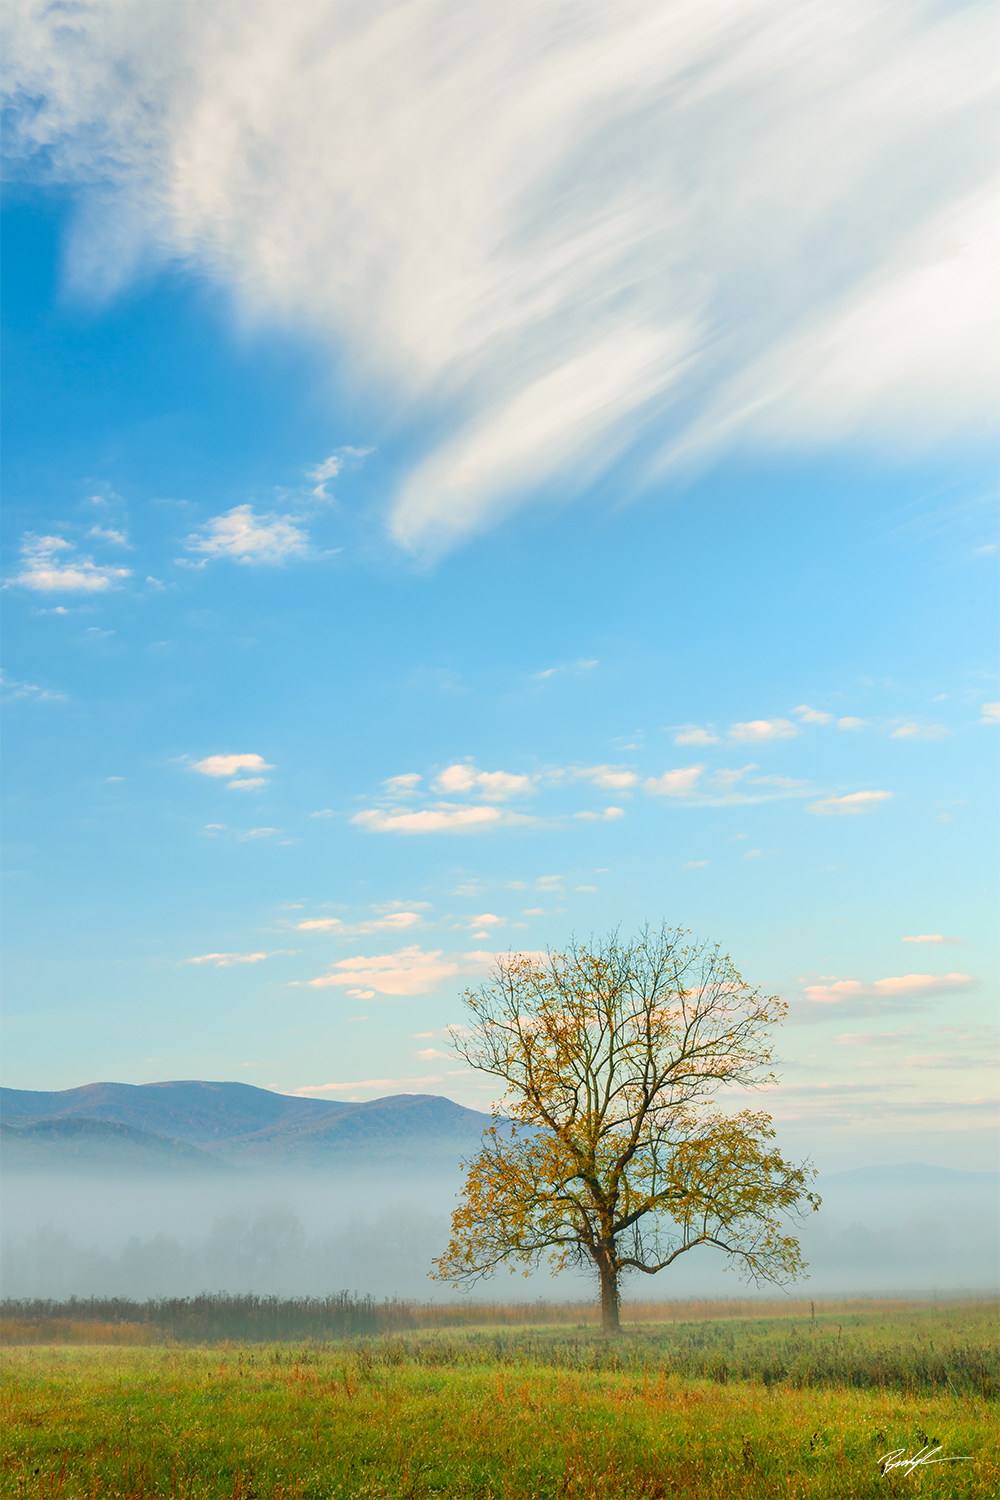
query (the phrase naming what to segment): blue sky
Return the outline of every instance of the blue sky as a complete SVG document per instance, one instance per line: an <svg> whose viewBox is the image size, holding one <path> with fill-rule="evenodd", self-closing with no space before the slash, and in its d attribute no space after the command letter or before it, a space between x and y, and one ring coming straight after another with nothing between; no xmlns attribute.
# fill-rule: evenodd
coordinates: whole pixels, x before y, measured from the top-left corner
<svg viewBox="0 0 1000 1500"><path fill-rule="evenodd" d="M103 1079L226 1078L333 1099L435 1091L484 1109L494 1090L448 1057L447 1030L494 952L666 920L723 943L749 978L790 1001L781 1089L767 1096L785 1141L830 1167L893 1159L989 1166L996 995L993 862L997 713L991 345L979 290L984 7L832 6L737 5L710 27L678 6L513 7L476 23L452 4L279 7L217 3L195 7L27 7L12 28L12 161L5 205L5 498L7 941L5 1083L44 1090Z"/></svg>

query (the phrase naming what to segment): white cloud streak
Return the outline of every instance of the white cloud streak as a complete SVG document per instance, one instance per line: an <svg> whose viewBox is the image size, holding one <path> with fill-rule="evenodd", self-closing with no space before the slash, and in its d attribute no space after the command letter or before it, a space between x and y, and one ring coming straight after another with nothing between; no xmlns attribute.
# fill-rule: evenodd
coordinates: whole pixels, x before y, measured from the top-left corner
<svg viewBox="0 0 1000 1500"><path fill-rule="evenodd" d="M832 816L857 815L869 812L880 803L893 797L891 792L879 790L871 790L848 794L841 796L831 795L808 805L806 811L815 815Z"/></svg>
<svg viewBox="0 0 1000 1500"><path fill-rule="evenodd" d="M698 7L683 0L518 0L485 9L450 0L396 0L360 9L344 0L221 0L181 7L85 1L70 8L28 3L8 19L9 147L29 175L77 184L85 199L68 257L72 282L89 295L107 296L156 259L180 258L230 290L245 316L308 328L395 412L437 434L401 481L389 529L404 547L438 550L528 500L546 483L581 489L639 442L660 444L650 468L710 457L732 442L791 447L857 440L909 447L993 423L993 274L985 244L993 51L991 6L870 4L865 0L742 0ZM205 555L276 562L300 546L291 536L242 550L238 523L194 541Z"/></svg>

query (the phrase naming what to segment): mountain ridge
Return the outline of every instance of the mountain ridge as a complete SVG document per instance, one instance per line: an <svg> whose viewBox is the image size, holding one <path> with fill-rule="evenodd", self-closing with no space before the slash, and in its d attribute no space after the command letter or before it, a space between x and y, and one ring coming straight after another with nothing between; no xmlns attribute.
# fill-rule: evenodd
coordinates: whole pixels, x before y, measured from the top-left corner
<svg viewBox="0 0 1000 1500"><path fill-rule="evenodd" d="M381 1165L438 1167L474 1150L493 1117L457 1104L444 1096L399 1094L368 1101L319 1101L278 1094L248 1084L219 1081L179 1080L137 1085L101 1082L61 1091L0 1089L0 1112L7 1123L16 1126L77 1119L124 1126L153 1138L199 1148L229 1166L264 1168Z"/></svg>

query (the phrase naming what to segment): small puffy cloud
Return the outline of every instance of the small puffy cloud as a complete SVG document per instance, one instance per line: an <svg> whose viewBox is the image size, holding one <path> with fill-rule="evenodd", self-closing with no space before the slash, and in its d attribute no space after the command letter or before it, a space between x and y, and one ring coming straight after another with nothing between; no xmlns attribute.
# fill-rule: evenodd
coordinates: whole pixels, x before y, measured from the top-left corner
<svg viewBox="0 0 1000 1500"><path fill-rule="evenodd" d="M297 928L304 931L333 931L339 928L343 928L345 924L339 919L331 917L311 919L302 921L296 924Z"/></svg>
<svg viewBox="0 0 1000 1500"><path fill-rule="evenodd" d="M804 703L796 707L793 711L803 723L826 724L830 723L833 717L831 714L819 711Z"/></svg>
<svg viewBox="0 0 1000 1500"><path fill-rule="evenodd" d="M545 914L545 909L541 908L531 908L523 910L523 915L538 916Z"/></svg>
<svg viewBox="0 0 1000 1500"><path fill-rule="evenodd" d="M753 778L753 785L770 786L782 791L791 792L796 791L809 784L804 781L778 775L765 776Z"/></svg>
<svg viewBox="0 0 1000 1500"><path fill-rule="evenodd" d="M925 725L914 722L904 722L892 730L890 737L906 739L937 740L946 736L950 733L945 726L938 724Z"/></svg>
<svg viewBox="0 0 1000 1500"><path fill-rule="evenodd" d="M436 778L434 785L436 790L449 794L476 792L486 801L502 801L514 795L525 795L533 790L532 777L504 772L483 772L468 764L456 764L447 768Z"/></svg>
<svg viewBox="0 0 1000 1500"><path fill-rule="evenodd" d="M754 743L796 737L800 731L790 720L779 718L768 720L757 720L731 724L728 732L730 737L741 742Z"/></svg>
<svg viewBox="0 0 1000 1500"><path fill-rule="evenodd" d="M410 795L422 779L420 773L405 773L387 779L382 783L390 796Z"/></svg>
<svg viewBox="0 0 1000 1500"><path fill-rule="evenodd" d="M199 534L193 534L185 540L188 550L208 558L230 558L242 564L275 564L307 554L308 537L289 516L255 515L251 504L244 504L209 520Z"/></svg>
<svg viewBox="0 0 1000 1500"><path fill-rule="evenodd" d="M707 866L708 862L707 860L686 861L683 868L690 869L695 869Z"/></svg>
<svg viewBox="0 0 1000 1500"><path fill-rule="evenodd" d="M589 810L579 811L572 815L575 819L584 821L613 820L625 816L625 810L615 806L609 806L600 813Z"/></svg>
<svg viewBox="0 0 1000 1500"><path fill-rule="evenodd" d="M490 913L484 913L467 919L467 925L471 927L494 927L506 924L506 918Z"/></svg>
<svg viewBox="0 0 1000 1500"><path fill-rule="evenodd" d="M968 991L976 982L973 976L953 972L942 976L919 974L892 977L866 984L855 980L842 980L826 985L813 985L805 987L803 994L805 999L819 1004L835 1004L859 1000L892 1002L934 998L941 995Z"/></svg>
<svg viewBox="0 0 1000 1500"><path fill-rule="evenodd" d="M232 777L240 770L257 771L274 769L272 765L265 762L259 754L224 754L207 757L193 764L192 769L206 776L215 778Z"/></svg>
<svg viewBox="0 0 1000 1500"><path fill-rule="evenodd" d="M687 725L679 728L674 736L674 745L706 745L719 743L719 738L712 730L694 725Z"/></svg>
<svg viewBox="0 0 1000 1500"><path fill-rule="evenodd" d="M451 1054L432 1048L417 1050L415 1055L422 1060L447 1059L451 1058Z"/></svg>
<svg viewBox="0 0 1000 1500"><path fill-rule="evenodd" d="M748 860L762 857L762 851L759 849L751 849L744 853L743 858Z"/></svg>
<svg viewBox="0 0 1000 1500"><path fill-rule="evenodd" d="M916 1034L913 1027L908 1027L886 1032L842 1033L832 1038L837 1045L868 1048L897 1046L911 1040Z"/></svg>
<svg viewBox="0 0 1000 1500"><path fill-rule="evenodd" d="M805 811L819 815L854 815L868 812L881 802L892 798L893 794L887 791L873 790L858 792L841 796L829 796L808 805Z"/></svg>
<svg viewBox="0 0 1000 1500"><path fill-rule="evenodd" d="M597 887L590 885L579 885L573 888L575 892L584 893L595 893L599 890Z"/></svg>
<svg viewBox="0 0 1000 1500"><path fill-rule="evenodd" d="M64 591L91 593L104 592L116 586L119 581L131 576L131 570L95 564L91 558L68 557L64 554L76 552L73 544L58 536L39 536L30 534L24 537L21 548L22 560L21 571L9 579L9 583L45 593Z"/></svg>
<svg viewBox="0 0 1000 1500"><path fill-rule="evenodd" d="M420 811L394 812L377 809L368 809L354 815L350 821L373 832L412 835L435 833L474 833L498 826L505 822L518 821L494 807L486 806L459 806L446 804L435 808Z"/></svg>
<svg viewBox="0 0 1000 1500"><path fill-rule="evenodd" d="M442 961L441 950L424 952L417 944L389 954L344 959L332 965L329 973L304 983L310 988L342 987L352 992L362 987L370 992L388 995L414 995L427 993L438 983L459 971L457 962Z"/></svg>
<svg viewBox="0 0 1000 1500"><path fill-rule="evenodd" d="M1000 723L1000 702L989 702L982 705L980 723L987 724L991 724Z"/></svg>
<svg viewBox="0 0 1000 1500"><path fill-rule="evenodd" d="M266 959L270 956L266 951L246 954L232 953L211 953L194 957L183 962L194 965L211 964L217 967L228 967L236 964L255 963Z"/></svg>
<svg viewBox="0 0 1000 1500"><path fill-rule="evenodd" d="M330 818L335 815L333 809L324 809L315 811L309 814L310 818Z"/></svg>
<svg viewBox="0 0 1000 1500"><path fill-rule="evenodd" d="M705 768L703 764L665 771L660 777L646 779L643 784L643 791L650 796L689 797L695 794L697 782Z"/></svg>
<svg viewBox="0 0 1000 1500"><path fill-rule="evenodd" d="M901 940L908 943L921 944L953 944L959 942L959 938L936 934L905 935Z"/></svg>
<svg viewBox="0 0 1000 1500"><path fill-rule="evenodd" d="M563 877L559 875L538 876L535 883L535 890L562 893L562 881Z"/></svg>
<svg viewBox="0 0 1000 1500"><path fill-rule="evenodd" d="M860 731L867 727L867 721L857 717L847 716L838 719L836 724L837 730L855 732Z"/></svg>
<svg viewBox="0 0 1000 1500"><path fill-rule="evenodd" d="M227 783L227 789L250 790L255 790L270 783L269 778L259 777L253 778L238 778L231 780Z"/></svg>

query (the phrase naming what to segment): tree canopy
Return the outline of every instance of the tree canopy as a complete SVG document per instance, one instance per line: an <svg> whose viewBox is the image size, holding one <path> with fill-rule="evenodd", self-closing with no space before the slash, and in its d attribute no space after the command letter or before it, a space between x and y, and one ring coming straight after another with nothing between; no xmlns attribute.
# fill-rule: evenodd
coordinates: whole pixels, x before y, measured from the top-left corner
<svg viewBox="0 0 1000 1500"><path fill-rule="evenodd" d="M450 1245L435 1262L437 1278L464 1285L490 1275L505 1261L527 1273L547 1256L554 1270L585 1264L598 1275L605 1331L618 1332L621 1280L629 1274L656 1274L699 1245L718 1247L753 1282L792 1280L805 1270L798 1242L784 1227L783 1216L821 1201L809 1190L812 1168L787 1162L775 1147L771 1116L748 1108L725 1111L712 1102L724 1087L747 1089L773 1081L769 1033L787 1011L783 1002L748 985L719 946L689 941L683 930L662 928L622 942L617 935L543 956L512 953L498 959L489 982L465 995L473 1025L455 1035L455 1050L470 1066L500 1079L506 1093L478 1156L465 1166L464 1194L454 1213Z"/></svg>

